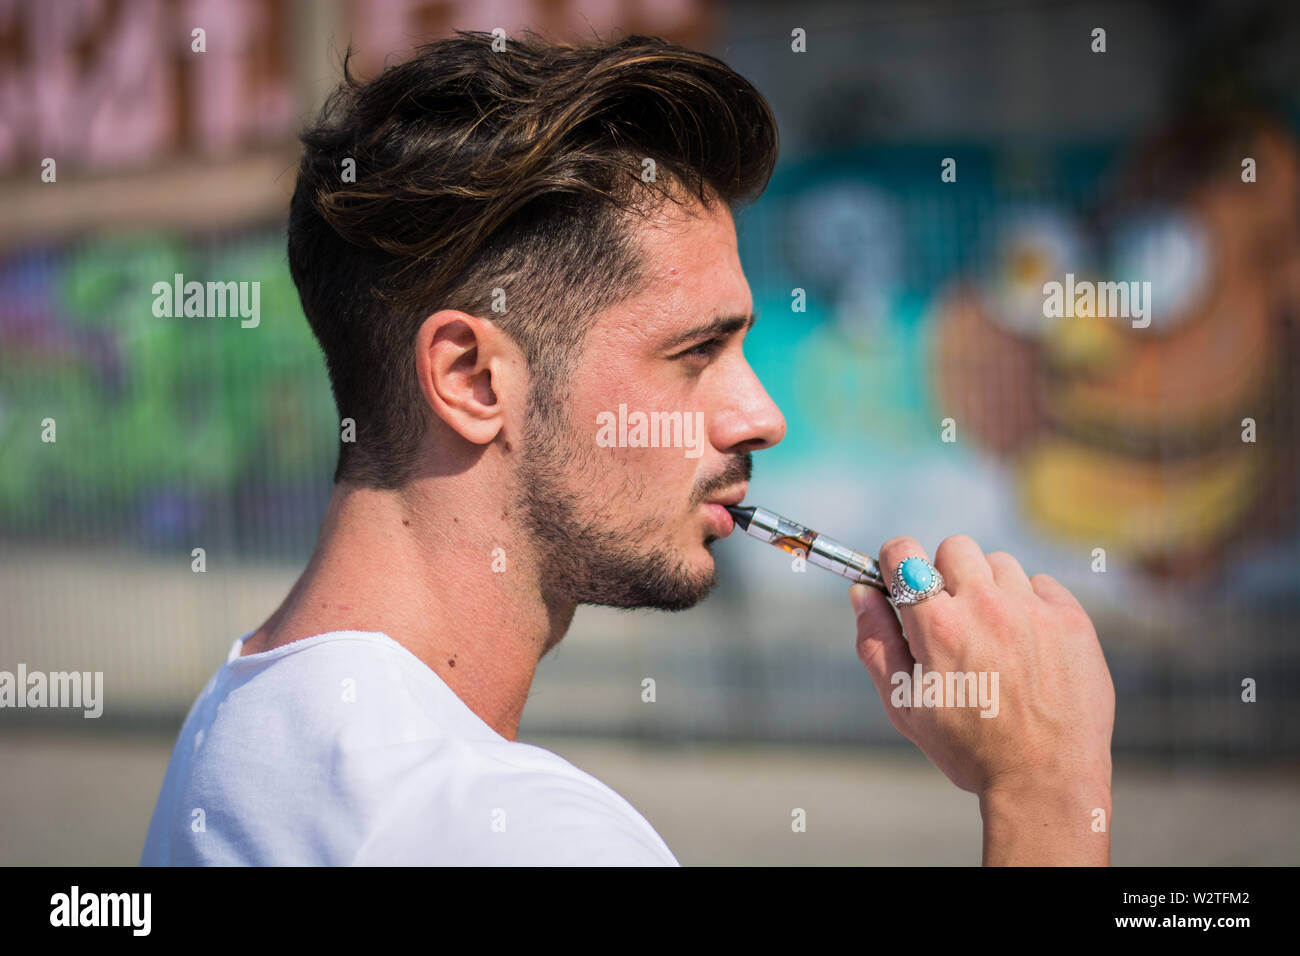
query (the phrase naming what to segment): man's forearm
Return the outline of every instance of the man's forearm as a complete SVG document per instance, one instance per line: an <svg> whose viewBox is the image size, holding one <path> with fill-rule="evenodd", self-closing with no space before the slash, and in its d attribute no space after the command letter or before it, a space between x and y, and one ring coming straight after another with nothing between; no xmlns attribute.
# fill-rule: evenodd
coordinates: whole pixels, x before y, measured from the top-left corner
<svg viewBox="0 0 1300 956"><path fill-rule="evenodd" d="M995 790L980 796L980 807L983 820L983 865L988 866L1109 866L1109 833L1111 813L1111 799L1109 781L1063 784L1055 780L1045 780L1038 784L1014 789Z"/></svg>

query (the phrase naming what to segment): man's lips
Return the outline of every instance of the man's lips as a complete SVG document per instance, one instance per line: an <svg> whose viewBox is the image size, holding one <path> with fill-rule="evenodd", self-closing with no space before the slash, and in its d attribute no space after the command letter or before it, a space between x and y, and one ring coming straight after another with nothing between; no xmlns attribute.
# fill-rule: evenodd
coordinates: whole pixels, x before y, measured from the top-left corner
<svg viewBox="0 0 1300 956"><path fill-rule="evenodd" d="M718 537L725 537L731 533L734 528L734 520L725 507L729 505L737 505L743 500L747 490L746 486L742 486L727 493L716 496L708 500L704 506L709 515L710 521L718 531Z"/></svg>
<svg viewBox="0 0 1300 956"><path fill-rule="evenodd" d="M739 505L744 498L747 492L747 486L743 485L726 493L709 498L707 503L723 506L732 506Z"/></svg>

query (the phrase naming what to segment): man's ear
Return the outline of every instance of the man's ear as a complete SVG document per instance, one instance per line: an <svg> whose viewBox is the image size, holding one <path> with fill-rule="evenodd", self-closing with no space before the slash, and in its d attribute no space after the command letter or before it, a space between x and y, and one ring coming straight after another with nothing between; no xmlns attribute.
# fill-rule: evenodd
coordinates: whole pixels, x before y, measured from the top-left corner
<svg viewBox="0 0 1300 956"><path fill-rule="evenodd" d="M417 376L425 401L437 416L465 439L476 444L487 444L494 440L506 423L505 406L511 395L518 393L525 371L518 348L501 330L490 322L456 310L442 310L428 317L418 330L415 342Z"/></svg>

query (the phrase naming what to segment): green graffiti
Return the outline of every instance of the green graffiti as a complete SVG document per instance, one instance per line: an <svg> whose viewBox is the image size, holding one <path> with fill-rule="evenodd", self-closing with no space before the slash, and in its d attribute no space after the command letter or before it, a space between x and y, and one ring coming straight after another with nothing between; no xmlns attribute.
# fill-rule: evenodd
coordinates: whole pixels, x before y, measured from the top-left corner
<svg viewBox="0 0 1300 956"><path fill-rule="evenodd" d="M60 509L91 513L109 523L124 521L151 496L177 489L197 495L229 495L244 480L285 486L327 478L334 457L336 426L323 364L289 276L282 236L260 234L206 245L165 236L93 241L66 250L46 293L57 345L13 350L0 337L0 526L11 529L41 528ZM152 286L179 274L202 281L259 282L261 320L256 328L242 328L239 317L154 317ZM41 443L39 422L50 417L57 423L57 442Z"/></svg>

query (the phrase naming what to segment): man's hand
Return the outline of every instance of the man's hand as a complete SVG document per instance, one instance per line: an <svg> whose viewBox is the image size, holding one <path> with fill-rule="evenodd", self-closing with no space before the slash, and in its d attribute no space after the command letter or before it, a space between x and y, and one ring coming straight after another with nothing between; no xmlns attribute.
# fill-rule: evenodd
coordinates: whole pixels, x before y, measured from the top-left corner
<svg viewBox="0 0 1300 956"><path fill-rule="evenodd" d="M857 653L873 679L892 724L960 788L978 794L984 822L985 865L1109 864L1111 741L1115 703L1113 684L1088 613L1065 587L1044 573L1029 578L1014 557L1000 551L986 555L970 537L956 534L941 542L933 562L945 579L945 590L915 606L892 607L882 592L856 584L850 590L857 618ZM927 555L914 539L899 536L882 545L879 559L887 581L905 558ZM975 686L997 694L992 706L982 706L978 696L957 707L949 698L950 674L975 674ZM927 677L934 670L944 681L937 699L946 706L925 706ZM913 686L918 663L923 673L921 686ZM894 705L910 690L910 706Z"/></svg>

